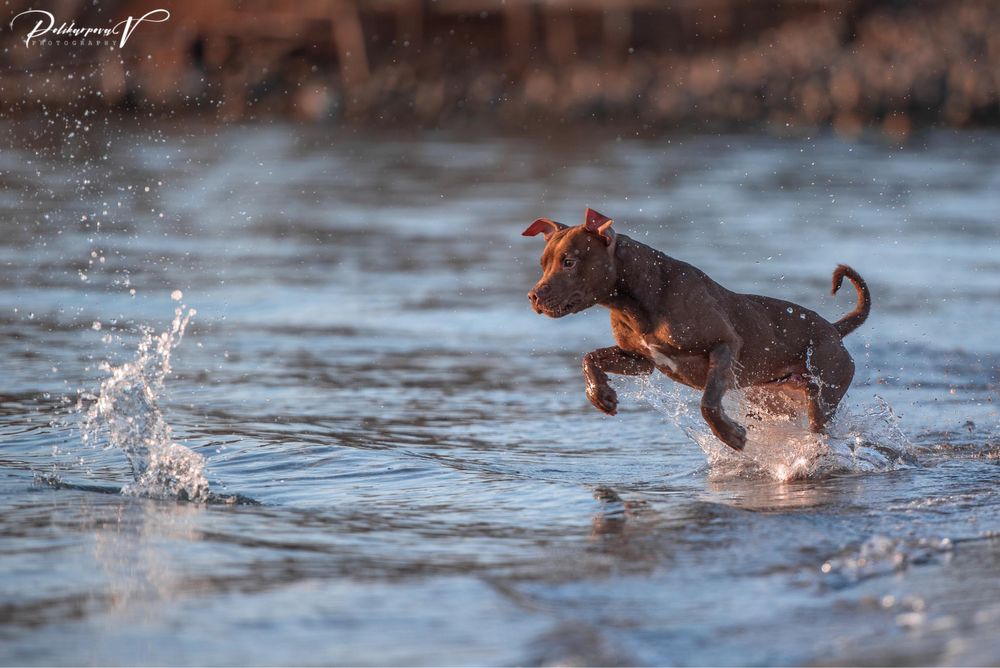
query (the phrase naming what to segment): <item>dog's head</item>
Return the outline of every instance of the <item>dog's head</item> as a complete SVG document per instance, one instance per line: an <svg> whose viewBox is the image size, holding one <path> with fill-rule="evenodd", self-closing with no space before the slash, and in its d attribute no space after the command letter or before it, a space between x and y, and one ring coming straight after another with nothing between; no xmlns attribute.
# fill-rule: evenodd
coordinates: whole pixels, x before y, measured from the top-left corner
<svg viewBox="0 0 1000 668"><path fill-rule="evenodd" d="M572 227L544 218L536 219L522 234L526 236L544 235L546 245L541 257L542 277L528 294L528 298L536 312L556 318L581 311L612 296L617 280L615 257L616 237L611 227L613 221L588 207L584 224Z"/></svg>

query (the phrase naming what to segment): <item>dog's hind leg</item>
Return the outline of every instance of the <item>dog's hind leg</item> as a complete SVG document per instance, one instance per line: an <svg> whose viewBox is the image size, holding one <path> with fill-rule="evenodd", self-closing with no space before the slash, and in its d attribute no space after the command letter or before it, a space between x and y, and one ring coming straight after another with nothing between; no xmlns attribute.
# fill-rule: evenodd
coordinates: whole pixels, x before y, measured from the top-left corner
<svg viewBox="0 0 1000 668"><path fill-rule="evenodd" d="M807 401L810 430L817 433L824 432L835 413L853 378L855 368L853 360L840 339L831 337L812 346L807 357L808 378L807 385Z"/></svg>

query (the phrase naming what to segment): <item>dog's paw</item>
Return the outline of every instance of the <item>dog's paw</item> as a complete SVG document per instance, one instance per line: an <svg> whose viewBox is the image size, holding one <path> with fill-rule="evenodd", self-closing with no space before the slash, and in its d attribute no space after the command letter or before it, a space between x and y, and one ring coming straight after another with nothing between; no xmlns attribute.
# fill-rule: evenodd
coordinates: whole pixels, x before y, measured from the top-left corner
<svg viewBox="0 0 1000 668"><path fill-rule="evenodd" d="M745 447L747 438L746 439L747 431L743 426L735 423L731 423L730 428L723 442L730 447L738 451L742 451Z"/></svg>
<svg viewBox="0 0 1000 668"><path fill-rule="evenodd" d="M719 422L709 424L717 438L725 444L735 450L741 451L745 448L747 432L745 428L732 420L727 419Z"/></svg>
<svg viewBox="0 0 1000 668"><path fill-rule="evenodd" d="M586 394L591 403L599 410L609 415L616 415L617 412L618 400L615 390L605 383L601 384L593 385L588 384Z"/></svg>

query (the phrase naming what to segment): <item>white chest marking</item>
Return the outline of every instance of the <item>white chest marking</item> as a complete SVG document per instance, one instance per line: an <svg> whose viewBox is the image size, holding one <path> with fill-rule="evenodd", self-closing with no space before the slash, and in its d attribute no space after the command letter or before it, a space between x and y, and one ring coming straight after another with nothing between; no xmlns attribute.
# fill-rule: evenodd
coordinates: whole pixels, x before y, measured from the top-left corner
<svg viewBox="0 0 1000 668"><path fill-rule="evenodd" d="M646 342L646 347L650 354L654 362L658 366L665 366L673 372L677 372L677 365L671 358L665 355L654 347L654 346Z"/></svg>

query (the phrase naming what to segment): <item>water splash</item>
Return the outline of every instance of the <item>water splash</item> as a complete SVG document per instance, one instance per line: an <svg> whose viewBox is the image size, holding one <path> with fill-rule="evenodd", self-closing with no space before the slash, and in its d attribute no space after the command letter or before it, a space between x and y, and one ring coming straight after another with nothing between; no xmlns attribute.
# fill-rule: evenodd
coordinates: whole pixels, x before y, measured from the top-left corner
<svg viewBox="0 0 1000 668"><path fill-rule="evenodd" d="M158 405L158 397L162 394L164 380L171 370L171 352L182 340L185 330L196 311L182 305L175 309L175 316L168 330L156 335L151 328L144 328L135 358L118 366L106 361L101 364L101 369L109 374L102 382L97 394L82 395L79 411L83 411L83 402L90 401L83 418L82 437L85 443L99 443L122 450L129 463L134 480L122 493L150 497L202 501L212 500L212 496L204 473L205 461L202 456L172 440L171 431Z"/></svg>
<svg viewBox="0 0 1000 668"><path fill-rule="evenodd" d="M890 471L916 464L912 446L899 424L899 419L885 399L874 395L871 403L856 408L842 404L826 435L808 432L804 414L790 415L770 413L750 403L741 391L728 392L724 405L727 413L748 427L746 448L741 452L734 451L716 438L704 421L698 408L697 396L688 388L673 383L666 385L651 378L640 378L634 396L651 404L699 445L706 455L711 479L742 478L769 478L780 481L826 477L833 474Z"/></svg>

